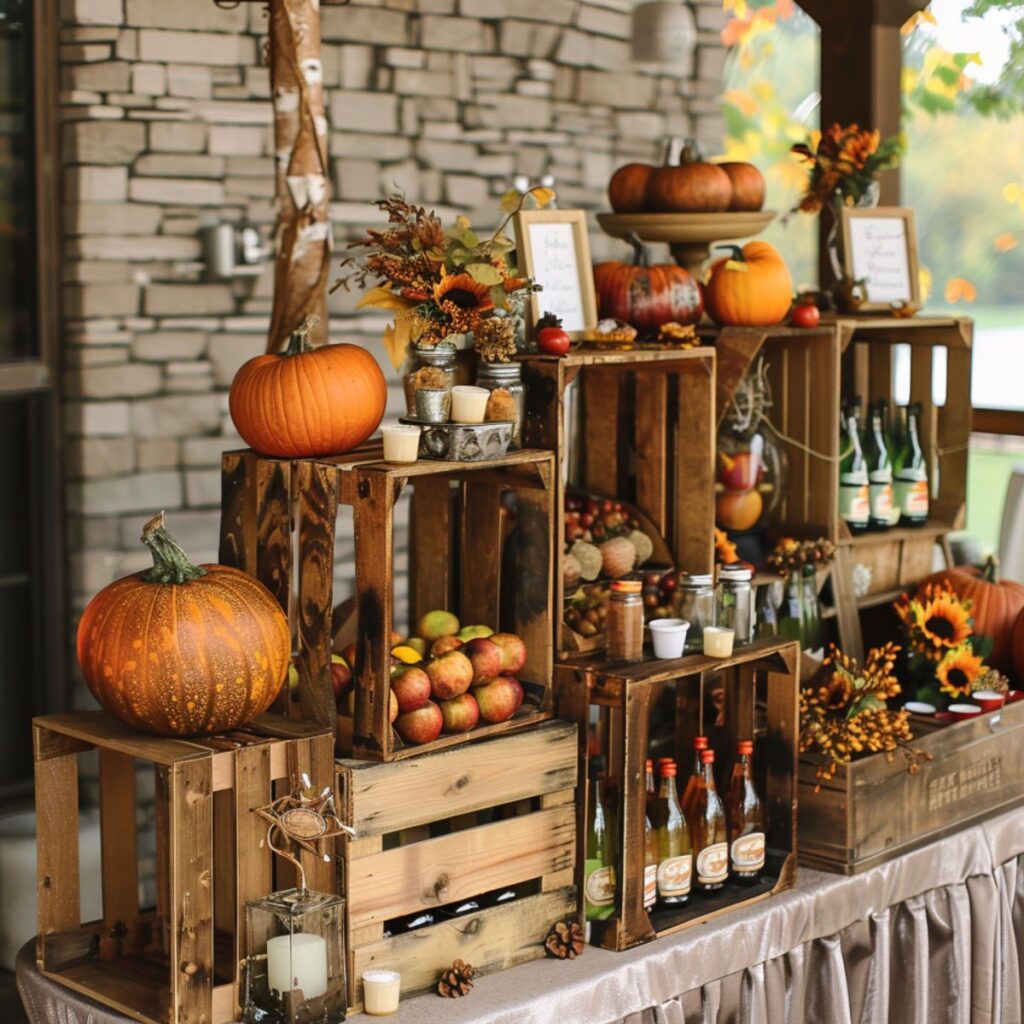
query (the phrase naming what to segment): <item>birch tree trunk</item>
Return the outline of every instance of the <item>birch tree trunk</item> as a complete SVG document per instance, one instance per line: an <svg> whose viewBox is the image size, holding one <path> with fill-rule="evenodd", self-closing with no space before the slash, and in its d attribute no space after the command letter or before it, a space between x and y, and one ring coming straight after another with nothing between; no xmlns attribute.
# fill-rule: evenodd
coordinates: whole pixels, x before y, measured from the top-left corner
<svg viewBox="0 0 1024 1024"><path fill-rule="evenodd" d="M319 0L270 0L269 57L274 119L277 217L273 304L266 351L278 352L291 334L310 313L320 318L309 339L316 346L327 338L327 284L330 270L331 228L328 211L329 183L327 156L327 124L324 112Z"/></svg>

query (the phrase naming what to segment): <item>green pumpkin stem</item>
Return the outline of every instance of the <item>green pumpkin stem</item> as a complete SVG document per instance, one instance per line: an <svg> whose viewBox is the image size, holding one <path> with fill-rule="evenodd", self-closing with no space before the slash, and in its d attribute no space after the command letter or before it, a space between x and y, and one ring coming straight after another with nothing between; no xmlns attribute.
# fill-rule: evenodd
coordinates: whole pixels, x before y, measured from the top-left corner
<svg viewBox="0 0 1024 1024"><path fill-rule="evenodd" d="M718 244L713 247L714 250L724 250L730 253L728 258L741 263L746 262L742 247L736 244Z"/></svg>
<svg viewBox="0 0 1024 1024"><path fill-rule="evenodd" d="M634 255L633 260L633 265L639 267L649 267L649 253L647 247L635 232L630 232L625 236L625 240L632 246Z"/></svg>
<svg viewBox="0 0 1024 1024"><path fill-rule="evenodd" d="M147 582L164 584L168 583L181 584L207 575L207 570L194 564L165 528L164 513L162 512L150 520L144 527L141 539L151 552L154 563L153 568L143 575L143 579Z"/></svg>
<svg viewBox="0 0 1024 1024"><path fill-rule="evenodd" d="M309 335L313 329L319 322L319 317L313 314L305 316L302 322L291 334L288 345L283 354L288 357L310 351L312 347L309 341Z"/></svg>
<svg viewBox="0 0 1024 1024"><path fill-rule="evenodd" d="M982 567L981 578L986 581L995 584L1000 583L999 567L999 563L998 559L994 554L990 554L986 559Z"/></svg>

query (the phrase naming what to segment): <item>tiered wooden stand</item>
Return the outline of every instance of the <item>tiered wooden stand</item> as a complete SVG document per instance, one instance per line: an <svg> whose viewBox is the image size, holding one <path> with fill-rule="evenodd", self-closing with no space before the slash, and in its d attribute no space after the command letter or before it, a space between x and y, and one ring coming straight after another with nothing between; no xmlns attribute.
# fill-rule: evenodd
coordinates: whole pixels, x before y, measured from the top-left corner
<svg viewBox="0 0 1024 1024"><path fill-rule="evenodd" d="M591 704L601 708L600 743L608 753L610 775L618 789L621 862L616 913L606 922L592 922L601 946L621 950L694 925L791 887L795 879L797 842L798 643L767 640L736 650L730 659L714 659L698 655L675 660L647 660L636 663L614 663L599 657L576 657L557 664L558 713L580 724L581 757L586 758ZM670 690L675 711L675 759L685 769L693 764L692 738L711 729L704 717L711 686L720 684L724 691L724 716L730 757L739 738L754 738L759 790L763 795L767 820L767 862L763 881L751 888L728 886L716 896L694 896L684 909L649 913L643 906L645 783L645 764L653 725L657 725L656 707L663 692ZM586 842L588 785L582 777L578 789L577 813L581 847ZM577 885L582 893L583 860L577 859ZM763 731L759 726L760 713L755 709L764 709ZM728 769L723 765L722 778L728 778Z"/></svg>
<svg viewBox="0 0 1024 1024"><path fill-rule="evenodd" d="M345 841L338 876L348 901L350 1005L362 1007L361 974L372 966L400 971L403 997L433 990L442 971L458 957L485 974L544 956L544 940L555 922L576 919L579 912L574 877L577 843L575 796L578 746L575 725L553 720L530 730L386 764L344 760L337 762L339 814L356 830L356 839ZM395 921L423 912L435 914L435 923L397 934ZM450 913L457 905L476 900L480 908L456 917ZM494 897L511 888L518 898L497 904Z"/></svg>
<svg viewBox="0 0 1024 1024"><path fill-rule="evenodd" d="M265 458L250 451L226 453L223 462L223 504L220 561L244 569L266 583L289 615L296 643L302 715L327 724L335 724L335 700L330 681L335 523L340 509L351 508L356 542L357 682L353 736L341 738L341 752L372 760L387 761L512 730L544 720L551 715L553 556L556 496L552 454L526 449L489 462L453 463L422 460L406 467L384 464L379 443L343 456L291 461ZM432 609L451 609L468 623L480 622L518 634L529 652L520 680L528 694L522 710L508 722L480 727L469 734L442 737L425 747L405 748L389 723L389 694L394 606L394 512L405 487L413 490L409 552L410 623ZM514 560L503 574L503 553L512 522L503 501L510 494L515 507Z"/></svg>
<svg viewBox="0 0 1024 1024"><path fill-rule="evenodd" d="M266 826L251 810L269 803L304 771L317 782L330 780L333 770L333 735L317 726L266 715L240 732L202 739L172 740L143 735L101 712L81 712L34 720L39 875L37 961L44 976L146 1024L183 1021L222 1024L238 1019L240 974L246 951L245 901L294 885L294 869L274 858L266 842ZM96 750L99 755L103 920L84 924L79 918L78 755ZM157 904L152 910L139 907L136 831L136 763L151 763L156 776ZM334 892L334 866L303 855L308 884L321 892Z"/></svg>

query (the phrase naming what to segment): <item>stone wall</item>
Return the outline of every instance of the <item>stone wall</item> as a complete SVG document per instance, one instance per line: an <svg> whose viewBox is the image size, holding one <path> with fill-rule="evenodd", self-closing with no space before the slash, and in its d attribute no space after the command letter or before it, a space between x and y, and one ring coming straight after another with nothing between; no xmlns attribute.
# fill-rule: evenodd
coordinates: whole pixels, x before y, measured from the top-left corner
<svg viewBox="0 0 1024 1024"><path fill-rule="evenodd" d="M148 564L137 538L146 515L165 508L174 533L197 559L214 559L218 540L219 452L239 443L226 412L226 391L237 365L262 350L271 299L271 273L231 282L204 281L198 230L206 222L224 220L255 225L267 236L274 218L268 71L262 62L266 21L262 4L247 2L222 10L211 0L63 0L61 50L64 182L64 354L66 493L72 611L76 614L91 594L114 578ZM335 236L338 247L375 216L367 202L394 188L448 216L465 211L482 227L494 222L497 198L517 174L554 177L561 205L600 209L609 172L628 159L655 159L666 135L693 135L715 153L722 129L717 105L724 54L718 35L723 19L720 0L693 3L702 35L693 66L668 72L629 64L630 0L384 0L323 7L323 63L329 106ZM353 312L354 296L336 295L332 335L375 348L382 320ZM591 239L595 257L614 251L595 226Z"/></svg>

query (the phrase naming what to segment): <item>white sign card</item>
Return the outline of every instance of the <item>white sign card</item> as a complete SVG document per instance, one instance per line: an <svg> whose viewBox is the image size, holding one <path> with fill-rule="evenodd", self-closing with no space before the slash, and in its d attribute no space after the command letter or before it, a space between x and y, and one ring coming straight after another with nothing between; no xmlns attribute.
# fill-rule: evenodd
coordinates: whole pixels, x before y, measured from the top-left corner
<svg viewBox="0 0 1024 1024"><path fill-rule="evenodd" d="M866 308L888 307L895 303L918 304L918 272L912 211L900 208L878 208L874 209L848 209L843 211L843 224L846 272L854 281L865 281Z"/></svg>

